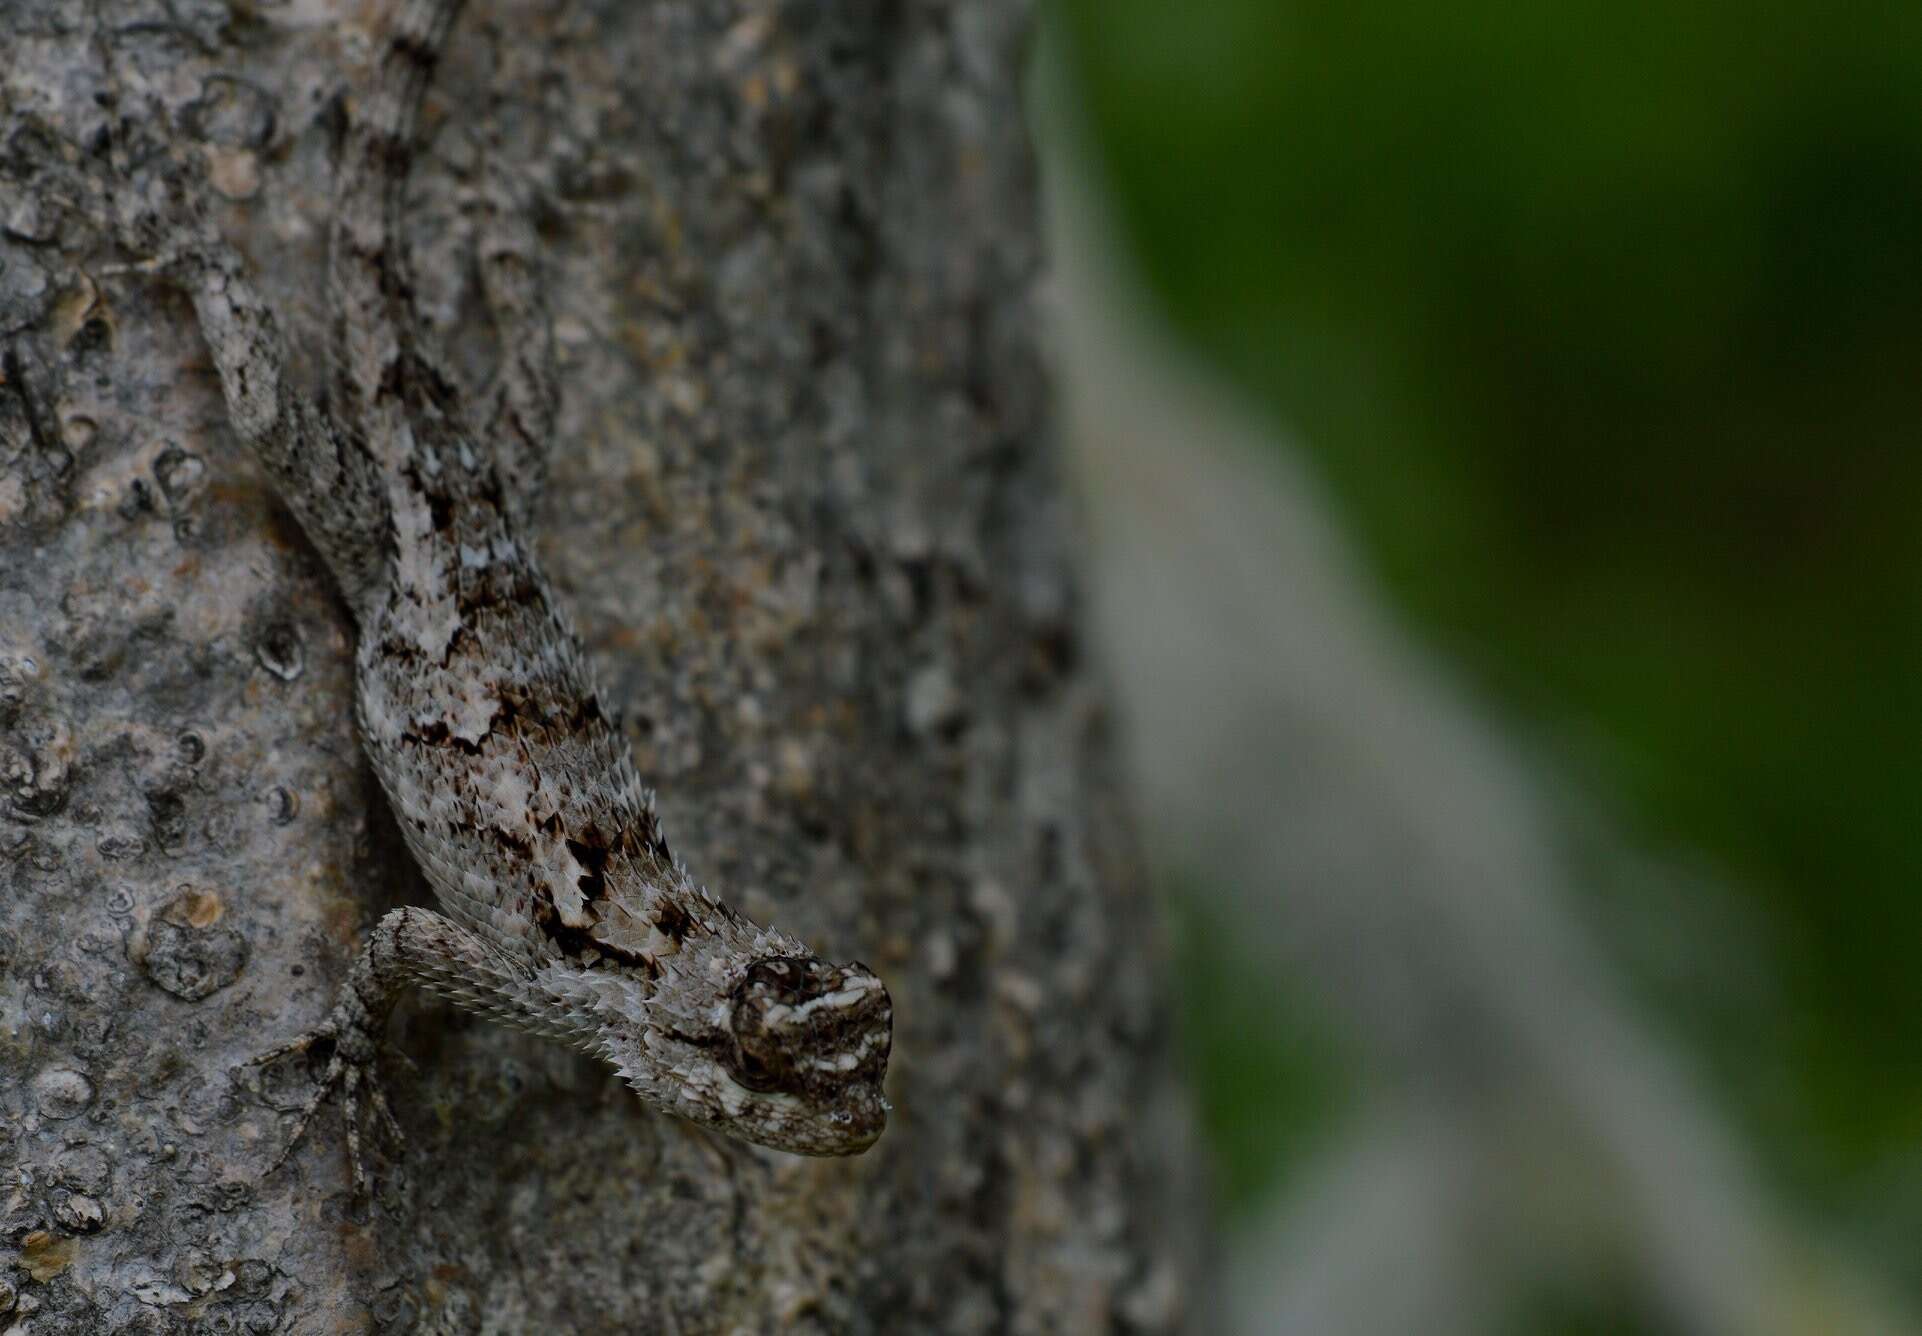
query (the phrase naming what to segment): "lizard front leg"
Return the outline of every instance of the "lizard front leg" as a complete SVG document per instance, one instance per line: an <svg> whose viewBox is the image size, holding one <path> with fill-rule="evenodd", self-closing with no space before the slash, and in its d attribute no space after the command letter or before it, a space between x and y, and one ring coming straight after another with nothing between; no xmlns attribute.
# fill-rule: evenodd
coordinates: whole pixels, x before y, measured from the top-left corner
<svg viewBox="0 0 1922 1336"><path fill-rule="evenodd" d="M514 1019L521 1009L514 1004L522 979L487 943L449 918L422 908L406 907L389 912L369 934L329 1015L318 1025L286 1043L250 1059L243 1067L258 1067L288 1055L323 1048L328 1061L311 1096L299 1110L287 1142L268 1172L284 1161L298 1143L317 1108L336 1090L342 1095L349 1154L356 1191L364 1197L371 1191L359 1141L362 1096L397 1146L403 1135L374 1073L378 1043L399 991L414 983L497 1019Z"/></svg>

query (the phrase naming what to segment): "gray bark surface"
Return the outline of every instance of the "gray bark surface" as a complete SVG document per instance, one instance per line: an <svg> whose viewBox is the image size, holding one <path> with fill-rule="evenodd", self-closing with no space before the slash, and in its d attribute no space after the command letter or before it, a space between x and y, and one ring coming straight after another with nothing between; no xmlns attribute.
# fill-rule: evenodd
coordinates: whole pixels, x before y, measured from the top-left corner
<svg viewBox="0 0 1922 1336"><path fill-rule="evenodd" d="M865 1157L819 1162L722 1143L648 1111L593 1062L426 1002L402 1004L385 1073L410 1142L375 1158L382 1189L370 1210L353 1205L335 1110L269 1175L312 1073L296 1059L250 1083L229 1069L321 1018L363 932L386 907L427 899L355 744L348 621L316 557L228 431L217 385L183 297L133 273L55 197L0 187L0 1331L91 1332L1167 1331L1193 1308L1199 1192L1157 984L1155 939L1098 683L1086 656L1030 301L1040 264L1031 165L1017 94L1027 14L1023 3L640 4L475 0L430 91L407 213L423 305L475 386L497 357L474 280L471 190L484 149L510 161L541 232L565 391L538 539L685 858L740 909L882 974L896 1000L891 1129ZM225 230L252 259L307 370L319 358L334 105L374 48L384 3L6 0L0 47L0 166L30 158L40 134L89 146L116 115L150 116L207 157Z"/></svg>

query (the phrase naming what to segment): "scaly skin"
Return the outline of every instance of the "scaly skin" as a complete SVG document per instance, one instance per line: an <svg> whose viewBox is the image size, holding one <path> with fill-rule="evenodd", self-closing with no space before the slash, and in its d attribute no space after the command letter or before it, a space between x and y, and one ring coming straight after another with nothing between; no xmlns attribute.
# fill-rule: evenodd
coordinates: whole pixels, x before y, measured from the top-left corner
<svg viewBox="0 0 1922 1336"><path fill-rule="evenodd" d="M162 198L124 199L69 160L62 165L126 244L190 292L234 422L335 574L357 624L357 707L363 745L441 909L403 908L385 916L364 944L335 1008L322 1024L254 1061L320 1045L332 1048L321 1080L294 1127L289 1149L321 1101L338 1089L349 1102L348 1141L357 1189L367 1191L356 1112L363 1095L398 1134L371 1070L379 1031L400 988L415 983L470 1009L601 1056L652 1106L755 1143L819 1156L860 1152L882 1133L892 1013L886 987L862 964L829 965L790 936L757 926L700 887L670 852L656 813L523 531L555 425L552 344L528 253L528 230L494 183L487 197L495 240L482 244L483 284L505 351L480 438L414 313L400 239L400 200L419 99L460 0L405 0L393 22L372 88L349 103L330 249L332 372L325 409L291 388L278 325L234 252L208 223L191 162L165 174Z"/></svg>

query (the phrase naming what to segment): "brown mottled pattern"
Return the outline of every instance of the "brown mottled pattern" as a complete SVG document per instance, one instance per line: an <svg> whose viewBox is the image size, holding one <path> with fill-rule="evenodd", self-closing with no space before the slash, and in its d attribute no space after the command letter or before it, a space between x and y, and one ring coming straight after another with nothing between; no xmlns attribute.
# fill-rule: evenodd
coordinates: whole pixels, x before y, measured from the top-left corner
<svg viewBox="0 0 1922 1336"><path fill-rule="evenodd" d="M549 335L523 224L492 195L499 239L483 247L490 276L483 282L506 355L486 418L498 434L478 438L415 313L400 240L401 185L420 97L459 0L406 0L393 21L375 85L349 100L329 253L334 369L324 408L289 387L277 324L238 258L207 222L188 177L167 209L117 209L123 240L145 247L189 288L234 421L335 573L358 622L357 702L362 742L442 910L396 909L369 935L333 1013L318 1026L257 1061L326 1042L333 1055L293 1135L334 1088L393 1123L372 1074L376 1036L400 987L413 982L494 1019L552 1036L607 1059L650 1104L753 1142L816 1155L861 1152L882 1132L892 1009L883 983L863 966L823 962L792 937L759 927L700 888L674 857L621 735L604 711L578 642L521 532L558 403ZM355 1119L348 1123L357 1184L366 1185Z"/></svg>

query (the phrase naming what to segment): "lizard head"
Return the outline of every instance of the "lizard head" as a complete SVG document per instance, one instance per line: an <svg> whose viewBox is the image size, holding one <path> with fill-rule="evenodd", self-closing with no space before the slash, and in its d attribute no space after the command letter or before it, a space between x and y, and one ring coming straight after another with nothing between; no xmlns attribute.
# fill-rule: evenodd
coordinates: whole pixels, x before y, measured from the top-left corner
<svg viewBox="0 0 1922 1336"><path fill-rule="evenodd" d="M673 1113L759 1145L825 1157L865 1151L883 1133L889 1109L881 1093L891 1046L892 1010L886 987L862 964L837 966L797 949L799 943L762 941L779 953L750 955L747 966L713 974L690 953L677 955L645 1004L622 1003L620 991L602 995L614 1002L599 1048L643 1097Z"/></svg>
<svg viewBox="0 0 1922 1336"><path fill-rule="evenodd" d="M748 1096L743 1110L753 1125L738 1129L752 1139L781 1149L820 1155L852 1154L866 1149L883 1132L888 1109L880 1091L891 1047L892 1014L890 997L880 979L862 964L836 966L813 956L774 956L758 960L746 969L727 995L728 1040L723 1059L730 1082Z"/></svg>

